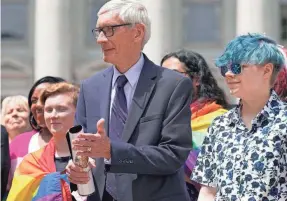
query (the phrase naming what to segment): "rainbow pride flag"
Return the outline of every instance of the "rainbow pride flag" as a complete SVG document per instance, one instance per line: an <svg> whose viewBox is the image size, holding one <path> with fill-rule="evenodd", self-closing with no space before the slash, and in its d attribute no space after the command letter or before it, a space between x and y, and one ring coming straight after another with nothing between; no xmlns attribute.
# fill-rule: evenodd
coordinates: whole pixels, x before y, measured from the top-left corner
<svg viewBox="0 0 287 201"><path fill-rule="evenodd" d="M186 160L184 168L185 170L185 174L186 174L189 179L192 171L196 165L196 161L202 145L204 139L207 134L207 130L211 123L212 123L213 119L227 112L228 111L224 109L219 105L214 102L211 103L208 103L198 110L193 112L192 114L191 121L192 134L193 142L193 149L190 153L187 160Z"/></svg>
<svg viewBox="0 0 287 201"><path fill-rule="evenodd" d="M29 154L25 156L23 160L15 172L11 188L8 196L7 201L55 201L72 201L72 197L70 192L69 183L67 179L67 175L56 172L56 168L54 160L55 150L55 146L54 141L52 138L49 143L44 147L37 151Z"/></svg>

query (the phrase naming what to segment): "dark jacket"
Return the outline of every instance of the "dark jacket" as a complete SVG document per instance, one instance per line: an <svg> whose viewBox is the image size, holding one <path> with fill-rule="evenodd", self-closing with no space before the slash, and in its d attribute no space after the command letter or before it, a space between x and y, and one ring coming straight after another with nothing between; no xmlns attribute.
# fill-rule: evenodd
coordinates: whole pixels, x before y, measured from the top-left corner
<svg viewBox="0 0 287 201"><path fill-rule="evenodd" d="M145 56L145 62L138 81L122 136L122 141L111 141L111 165L105 165L102 158L96 159L97 166L93 171L96 183L98 199L92 201L99 201L102 196L105 184L105 174L115 174L116 181L116 185L119 197L118 201L189 201L186 189L184 179L183 165L192 147L192 138L190 124L190 119L191 115L189 107L191 100L192 85L191 80L173 71L158 66L153 63ZM97 121L101 118L105 118L106 130L109 131L109 120L111 85L113 73L113 68L111 67L82 82L76 113L76 124L82 125L85 131L91 133L96 133L96 127Z"/></svg>
<svg viewBox="0 0 287 201"><path fill-rule="evenodd" d="M4 196L6 191L8 179L8 177L10 169L10 161L9 146L9 142L8 133L5 128L5 127L1 125L1 198L2 200Z"/></svg>

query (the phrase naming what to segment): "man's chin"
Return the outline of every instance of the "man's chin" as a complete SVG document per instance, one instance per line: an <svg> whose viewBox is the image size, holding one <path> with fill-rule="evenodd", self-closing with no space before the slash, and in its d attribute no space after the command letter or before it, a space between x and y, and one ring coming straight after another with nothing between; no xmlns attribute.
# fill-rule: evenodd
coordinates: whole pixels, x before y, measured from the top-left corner
<svg viewBox="0 0 287 201"><path fill-rule="evenodd" d="M114 63L111 61L113 61L112 56L103 54L103 61L105 61L107 63L112 63L110 64Z"/></svg>

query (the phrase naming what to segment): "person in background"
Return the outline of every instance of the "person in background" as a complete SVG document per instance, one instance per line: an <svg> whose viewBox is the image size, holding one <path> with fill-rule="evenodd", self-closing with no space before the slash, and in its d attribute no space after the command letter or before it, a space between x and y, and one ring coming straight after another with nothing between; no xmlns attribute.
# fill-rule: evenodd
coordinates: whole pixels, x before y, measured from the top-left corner
<svg viewBox="0 0 287 201"><path fill-rule="evenodd" d="M8 177L10 169L10 164L9 145L9 140L8 133L3 125L1 125L1 200L5 200L4 198L6 195L6 190L8 182Z"/></svg>
<svg viewBox="0 0 287 201"><path fill-rule="evenodd" d="M53 137L49 142L49 143L40 149L25 156L22 162L16 170L11 189L7 201L22 200L28 201L32 200L44 200L48 201L61 200L66 201L73 200L66 174L63 173L68 162L71 158L67 140L66 139L66 134L69 128L73 127L77 101L79 92L79 88L71 84L63 82L47 86L40 97L40 101L44 108L44 116L46 125Z"/></svg>
<svg viewBox="0 0 287 201"><path fill-rule="evenodd" d="M47 128L44 118L43 107L40 102L39 98L44 89L45 89L51 84L55 83L64 82L65 80L59 77L45 76L34 83L34 84L30 90L28 97L28 103L30 111L29 119L30 124L33 129L32 131L24 133L16 137L10 144L10 149L11 167L9 177L8 191L9 190L13 177L15 170L22 160L24 156L30 153L39 149L48 143L52 136L50 132Z"/></svg>
<svg viewBox="0 0 287 201"><path fill-rule="evenodd" d="M287 68L283 68L278 74L278 75L275 81L274 88L274 89L278 95L281 99L282 101L287 102Z"/></svg>
<svg viewBox="0 0 287 201"><path fill-rule="evenodd" d="M15 96L10 96L5 98L2 103L2 113L3 123L8 133L9 139L9 143L17 136L25 132L32 130L29 124L29 110L27 98L23 96L19 95Z"/></svg>
<svg viewBox="0 0 287 201"><path fill-rule="evenodd" d="M274 89L275 91L281 99L282 101L287 102L287 49L285 48L279 47L279 48L284 56L285 62L285 67L279 72L274 84Z"/></svg>
<svg viewBox="0 0 287 201"><path fill-rule="evenodd" d="M185 165L185 177L187 189L192 201L196 201L199 193L200 185L190 180L191 173L195 165L198 154L201 148L202 141L207 134L207 130L214 118L227 112L226 108L227 104L224 93L219 87L210 70L210 68L204 58L199 54L195 52L183 49L175 52L172 52L164 56L161 62L161 66L174 70L190 78L193 84L192 91L193 89L193 99L190 108L192 113L191 122L193 145L193 149L190 153Z"/></svg>
<svg viewBox="0 0 287 201"><path fill-rule="evenodd" d="M287 200L287 163L286 159L287 151L287 104L280 100L273 88L274 82L277 75L283 67L285 62L283 55L279 50L275 41L263 35L257 34L248 34L237 37L228 44L223 54L216 61L216 66L220 68L221 72L224 77L232 95L240 99L239 104L228 112L215 119L209 128L208 135L204 140L202 148L197 160L196 166L192 173L191 179L202 184L198 201L221 200L263 200L274 200L283 201Z"/></svg>

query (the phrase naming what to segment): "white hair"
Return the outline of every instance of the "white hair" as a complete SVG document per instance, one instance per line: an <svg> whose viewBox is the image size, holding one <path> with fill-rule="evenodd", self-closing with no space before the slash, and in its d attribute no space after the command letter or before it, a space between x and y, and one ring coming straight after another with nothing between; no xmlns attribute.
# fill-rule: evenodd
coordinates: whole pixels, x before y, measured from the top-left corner
<svg viewBox="0 0 287 201"><path fill-rule="evenodd" d="M140 23L144 25L145 27L145 31L144 35L143 46L147 43L150 38L151 34L151 22L146 8L143 4L138 1L134 0L113 0L109 1L101 7L98 13L98 16L104 13L112 11L119 15L119 16L125 23L129 23L133 24Z"/></svg>
<svg viewBox="0 0 287 201"><path fill-rule="evenodd" d="M19 106L23 108L28 112L29 110L28 101L27 97L21 95L17 95L15 96L9 96L3 99L2 104L1 112L2 124L4 124L3 120L7 113L7 107L10 105L14 105Z"/></svg>

